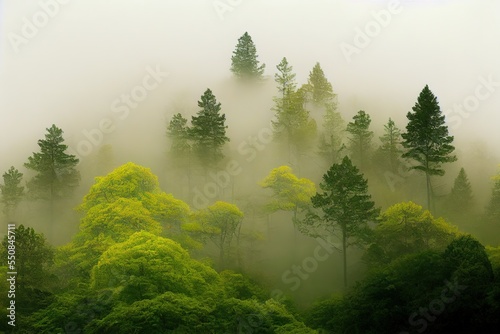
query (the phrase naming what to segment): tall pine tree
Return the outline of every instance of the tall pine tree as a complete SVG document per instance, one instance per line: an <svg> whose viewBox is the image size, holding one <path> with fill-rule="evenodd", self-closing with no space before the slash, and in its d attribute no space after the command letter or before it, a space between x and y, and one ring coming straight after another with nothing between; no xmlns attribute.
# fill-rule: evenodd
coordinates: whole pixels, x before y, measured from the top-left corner
<svg viewBox="0 0 500 334"><path fill-rule="evenodd" d="M323 117L323 127L321 135L320 133L319 151L319 155L326 161L329 166L339 161L344 148L343 141L346 127L345 122L339 112L336 111L334 105L332 104L326 106L325 113Z"/></svg>
<svg viewBox="0 0 500 334"><path fill-rule="evenodd" d="M403 141L403 145L407 150L401 157L414 160L417 164L409 168L415 169L424 173L426 177L427 199L427 208L431 211L432 193L431 175L441 176L445 174L442 164L457 161L456 156L452 154L455 149L452 144L454 137L448 134L448 128L445 122L445 117L441 111L436 97L426 85L420 94L414 107L412 108L413 112L408 112L407 117L409 121L406 127L407 133L402 133Z"/></svg>
<svg viewBox="0 0 500 334"><path fill-rule="evenodd" d="M265 64L259 64L258 57L255 45L252 40L251 36L246 32L238 39L238 42L236 48L233 52L231 68L231 71L236 77L244 79L261 79L265 68Z"/></svg>
<svg viewBox="0 0 500 334"><path fill-rule="evenodd" d="M222 152L223 145L230 140L226 135L225 114L220 114L221 104L217 102L216 98L210 89L207 89L198 102L200 109L196 116L192 116L191 122L192 126L188 129L189 136L193 142L193 148L200 161L207 167L215 166L224 156Z"/></svg>
<svg viewBox="0 0 500 334"><path fill-rule="evenodd" d="M51 218L53 218L54 203L57 200L65 198L72 193L73 189L78 186L80 179L80 174L76 167L79 161L75 156L66 153L68 146L64 144L63 131L54 125L48 129L44 139L37 141L41 151L32 155L23 166L38 173L27 183L28 191L28 195L35 199L41 199L49 201L50 205Z"/></svg>
<svg viewBox="0 0 500 334"><path fill-rule="evenodd" d="M390 117L388 121L384 126L384 132L383 136L379 137L381 144L377 151L377 156L381 161L385 168L394 174L396 174L401 163L400 161L401 155L403 152L401 132L399 128L396 126L394 121Z"/></svg>
<svg viewBox="0 0 500 334"><path fill-rule="evenodd" d="M454 216L459 216L470 213L473 206L473 200L472 189L466 173L464 169L465 168L461 168L458 175L454 180L454 184L448 197L448 208Z"/></svg>
<svg viewBox="0 0 500 334"><path fill-rule="evenodd" d="M486 208L486 219L491 223L495 225L495 227L500 228L500 174L499 174L492 178L495 182L493 186L490 200Z"/></svg>
<svg viewBox="0 0 500 334"><path fill-rule="evenodd" d="M309 75L307 87L311 95L311 99L314 104L318 106L322 106L334 103L336 96L333 92L333 89L331 84L327 79L318 61L313 68Z"/></svg>

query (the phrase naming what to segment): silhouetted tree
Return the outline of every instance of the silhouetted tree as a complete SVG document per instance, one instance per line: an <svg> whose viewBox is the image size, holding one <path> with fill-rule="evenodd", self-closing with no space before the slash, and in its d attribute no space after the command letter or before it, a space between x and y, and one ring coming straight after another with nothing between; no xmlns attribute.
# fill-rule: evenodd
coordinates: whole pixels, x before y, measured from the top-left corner
<svg viewBox="0 0 500 334"><path fill-rule="evenodd" d="M260 79L264 73L265 64L259 65L258 57L255 45L252 40L251 36L246 32L238 39L238 42L236 48L233 52L231 68L231 70L236 77L246 79Z"/></svg>
<svg viewBox="0 0 500 334"><path fill-rule="evenodd" d="M351 159L360 169L364 168L372 150L372 142L373 132L368 129L371 123L371 118L365 111L361 110L353 117L353 122L348 123L347 128L349 142L349 150L351 154Z"/></svg>

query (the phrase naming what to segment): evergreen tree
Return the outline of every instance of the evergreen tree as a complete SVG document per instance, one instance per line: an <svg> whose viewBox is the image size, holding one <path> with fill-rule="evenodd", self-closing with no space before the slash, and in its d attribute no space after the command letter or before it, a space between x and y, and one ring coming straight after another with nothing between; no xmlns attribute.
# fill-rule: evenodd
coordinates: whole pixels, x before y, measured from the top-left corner
<svg viewBox="0 0 500 334"><path fill-rule="evenodd" d="M321 106L328 104L334 103L336 96L333 92L332 84L327 80L321 67L318 61L313 68L309 75L307 88L311 94L311 98L314 104Z"/></svg>
<svg viewBox="0 0 500 334"><path fill-rule="evenodd" d="M489 202L486 208L486 219L490 222L496 224L497 227L500 227L500 174L492 178L495 182L493 186L491 197Z"/></svg>
<svg viewBox="0 0 500 334"><path fill-rule="evenodd" d="M47 129L47 133L44 139L37 141L41 151L32 155L23 166L38 173L27 183L28 193L33 199L39 199L48 200L50 204L51 216L54 208L54 202L59 199L66 198L79 183L80 179L80 174L75 168L79 161L75 156L65 153L68 147L67 145L63 144L64 140L62 136L63 131L52 124L52 127Z"/></svg>
<svg viewBox="0 0 500 334"><path fill-rule="evenodd" d="M289 64L285 56L280 63L275 67L278 69L278 73L275 73L275 82L276 80L278 90L281 96L282 101L289 93L294 92L296 88L296 84L295 80L296 74L291 71L293 71L293 67L289 65Z"/></svg>
<svg viewBox="0 0 500 334"><path fill-rule="evenodd" d="M189 141L189 129L187 125L187 119L183 117L181 113L176 113L172 118L167 128L167 135L171 141L171 152L175 155L183 155L189 152L191 148Z"/></svg>
<svg viewBox="0 0 500 334"><path fill-rule="evenodd" d="M362 110L360 110L353 118L352 122L348 123L347 128L349 142L349 148L352 160L360 169L364 168L369 158L372 148L372 142L373 132L368 129L371 123L371 119L369 115Z"/></svg>
<svg viewBox="0 0 500 334"><path fill-rule="evenodd" d="M442 164L457 161L456 155L452 155L455 148L451 144L454 138L448 134L448 128L445 122L445 117L441 111L436 97L426 85L420 94L414 107L412 108L413 112L408 112L407 117L409 121L406 127L407 133L402 133L403 141L403 145L407 150L401 157L414 160L417 164L409 168L421 171L426 175L427 197L427 206L430 211L432 194L431 176L435 175L442 176L445 172L442 168Z"/></svg>
<svg viewBox="0 0 500 334"><path fill-rule="evenodd" d="M345 129L345 122L340 114L335 109L334 103L326 106L325 113L323 117L323 130L320 136L319 149L319 153L331 167L332 163L337 163L340 159L343 149L343 140Z"/></svg>
<svg viewBox="0 0 500 334"><path fill-rule="evenodd" d="M4 185L0 185L0 191L2 196L0 201L4 204L4 213L9 220L12 213L13 215L17 207L23 196L24 191L24 187L20 185L23 175L17 169L12 166L8 171L3 174Z"/></svg>
<svg viewBox="0 0 500 334"><path fill-rule="evenodd" d="M375 208L375 204L368 193L367 181L357 167L353 165L350 159L346 155L340 164L333 164L323 177L323 181L320 185L322 192L315 195L310 199L314 208L320 209L321 213L309 211L303 223L302 228L304 232L313 236L322 235L326 237L341 232L344 274L344 286L347 286L347 256L346 252L349 246L367 244L372 231L367 224L374 221L380 209Z"/></svg>
<svg viewBox="0 0 500 334"><path fill-rule="evenodd" d="M403 151L401 141L402 143L401 133L400 129L396 126L394 121L390 117L388 123L384 125L384 132L383 136L379 137L381 144L378 150L378 156L392 173L396 174L400 165L400 158Z"/></svg>
<svg viewBox="0 0 500 334"><path fill-rule="evenodd" d="M222 150L223 145L230 140L226 135L225 114L220 114L221 104L217 102L216 98L210 89L207 89L198 102L200 109L196 116L192 116L191 127L188 131L189 136L192 140L194 150L202 163L206 166L213 166L224 157Z"/></svg>
<svg viewBox="0 0 500 334"><path fill-rule="evenodd" d="M264 71L265 64L259 65L258 57L255 45L252 40L251 36L246 32L238 39L238 45L237 43L236 48L233 52L231 70L236 77L246 79L261 79Z"/></svg>
<svg viewBox="0 0 500 334"><path fill-rule="evenodd" d="M469 213L473 206L473 198L471 186L464 168L461 168L458 175L455 179L454 184L448 197L448 209L453 216L459 217L465 214Z"/></svg>

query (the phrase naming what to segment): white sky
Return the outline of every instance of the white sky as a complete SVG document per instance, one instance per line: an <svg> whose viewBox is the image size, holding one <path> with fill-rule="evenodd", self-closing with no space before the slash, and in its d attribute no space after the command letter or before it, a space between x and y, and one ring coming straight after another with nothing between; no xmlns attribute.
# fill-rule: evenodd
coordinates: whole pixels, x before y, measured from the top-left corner
<svg viewBox="0 0 500 334"><path fill-rule="evenodd" d="M374 126L380 126L391 115L403 129L406 123L406 114L414 104L419 93L426 83L437 96L443 111L452 110L454 104L471 103L472 109L467 118L454 114L459 119L450 131L463 146L477 139L487 141L495 156L499 156L500 124L500 1L491 0L459 1L402 1L386 26L382 27L375 21L373 12L388 11L391 1L261 0L176 0L59 0L28 1L24 0L2 0L1 4L0 105L0 173L12 165L20 167L37 147L36 140L42 138L47 127L54 123L65 130L65 138L74 143L82 138L82 130L92 128L110 114L110 104L123 93L127 93L143 79L147 67L159 66L170 75L158 89L152 91L140 109L141 114L155 108L164 116L167 105L185 91L193 91L198 98L206 87L216 86L229 77L230 58L239 37L247 30L256 44L260 60L266 64L266 75L273 75L276 64L285 56L294 67L299 83L303 83L315 63L319 61L339 97L340 109L348 119L360 109L367 111L375 119ZM341 50L342 43L352 43L358 30L378 26L380 31L372 31L369 46L359 48L349 63ZM13 36L22 37L27 21L33 23L34 17L43 21L35 36L27 38L16 49ZM473 105L480 77L499 83L491 92L485 87L479 88L482 98L477 106ZM57 12L45 22L41 4L58 3ZM129 127L117 128L116 133L131 128L141 115L125 119ZM213 6L227 3L231 10L220 15ZM155 131L164 131L165 118L156 119L158 127Z"/></svg>

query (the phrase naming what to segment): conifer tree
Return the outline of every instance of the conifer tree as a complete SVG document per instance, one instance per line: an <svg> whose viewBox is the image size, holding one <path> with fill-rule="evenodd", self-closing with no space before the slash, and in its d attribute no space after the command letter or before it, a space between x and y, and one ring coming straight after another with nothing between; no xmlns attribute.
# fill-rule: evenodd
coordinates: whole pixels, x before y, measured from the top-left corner
<svg viewBox="0 0 500 334"><path fill-rule="evenodd" d="M246 32L238 39L238 42L236 48L233 52L231 70L236 77L246 79L261 79L265 68L265 64L259 64L258 57L255 45L252 40L251 36Z"/></svg>
<svg viewBox="0 0 500 334"><path fill-rule="evenodd" d="M23 196L24 191L24 187L20 185L23 175L17 169L12 166L8 171L3 174L4 185L0 184L1 200L0 200L4 205L4 213L9 220L12 214L14 213L17 207Z"/></svg>
<svg viewBox="0 0 500 334"><path fill-rule="evenodd" d="M347 128L349 144L349 148L352 160L360 169L364 168L369 158L372 148L372 142L373 132L368 129L371 123L371 118L365 111L361 110L353 117L353 122L348 123Z"/></svg>
<svg viewBox="0 0 500 334"><path fill-rule="evenodd" d="M493 178L494 184L492 190L491 197L488 204L486 208L486 219L490 222L494 224L498 227L500 227L500 173Z"/></svg>
<svg viewBox="0 0 500 334"><path fill-rule="evenodd" d="M167 128L167 135L171 141L171 152L175 155L183 155L189 152L191 148L189 141L189 129L187 125L187 119L183 117L181 113L177 113L171 119Z"/></svg>
<svg viewBox="0 0 500 334"><path fill-rule="evenodd" d="M401 133L400 129L396 126L394 121L389 117L388 123L384 125L384 132L383 136L379 137L381 144L378 150L378 156L392 173L397 173L398 169L400 165L400 158L402 153L403 153Z"/></svg>
<svg viewBox="0 0 500 334"><path fill-rule="evenodd" d="M453 216L460 216L469 213L473 205L473 198L471 186L464 168L461 168L458 175L455 179L454 184L448 197L448 208Z"/></svg>
<svg viewBox="0 0 500 334"><path fill-rule="evenodd" d="M334 163L338 162L343 152L343 141L346 125L345 127L345 122L339 112L336 111L333 103L326 106L325 113L323 117L323 130L320 136L319 149L319 154L330 166Z"/></svg>
<svg viewBox="0 0 500 334"><path fill-rule="evenodd" d="M27 183L28 191L28 195L35 199L41 199L49 201L52 216L55 201L66 197L71 194L73 189L78 186L80 179L80 174L76 167L79 161L75 156L66 153L68 146L64 144L63 131L54 125L48 129L44 139L37 141L41 151L32 155L23 166L38 173Z"/></svg>
<svg viewBox="0 0 500 334"><path fill-rule="evenodd" d="M309 75L307 87L311 94L311 99L315 105L322 106L333 103L336 96L333 92L333 89L331 84L327 79L318 61L313 68Z"/></svg>
<svg viewBox="0 0 500 334"><path fill-rule="evenodd" d="M424 173L426 177L427 199L427 206L430 211L431 207L432 191L431 176L442 176L446 172L442 168L442 164L456 161L456 156L452 154L455 149L452 144L454 137L448 134L448 128L445 122L445 117L441 111L436 97L426 84L420 94L414 107L412 108L413 112L408 112L407 117L409 121L406 127L406 133L402 133L403 140L402 144L407 151L401 157L414 160L417 164L409 168L418 170Z"/></svg>
<svg viewBox="0 0 500 334"><path fill-rule="evenodd" d="M189 136L193 142L193 147L195 152L204 166L213 166L224 157L222 150L223 145L230 140L226 135L225 114L221 114L221 104L217 102L216 98L210 89L207 89L198 102L200 109L196 116L192 116L191 127L188 131Z"/></svg>

